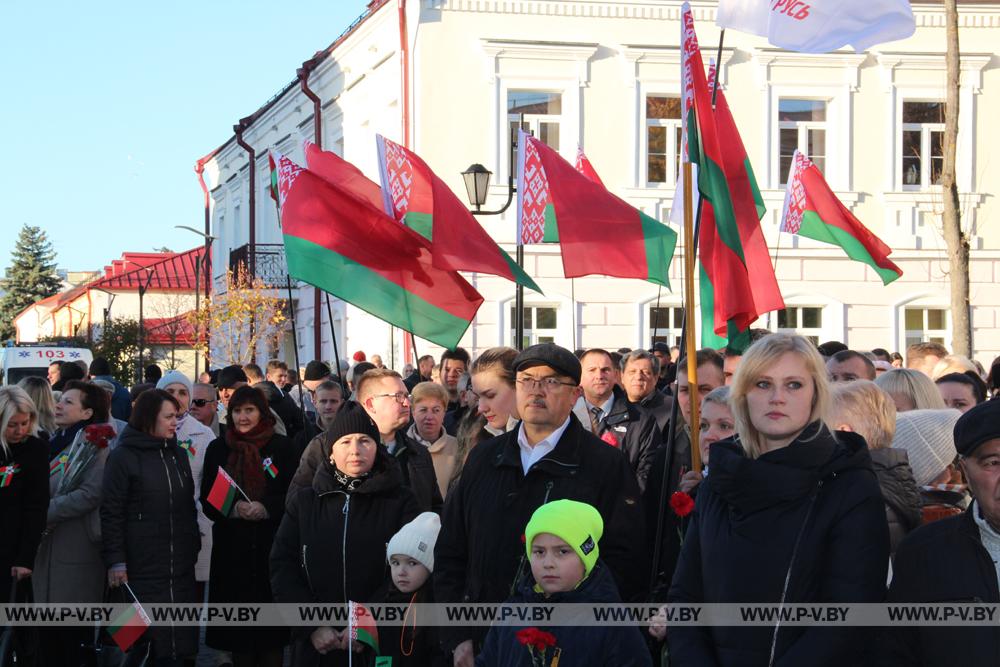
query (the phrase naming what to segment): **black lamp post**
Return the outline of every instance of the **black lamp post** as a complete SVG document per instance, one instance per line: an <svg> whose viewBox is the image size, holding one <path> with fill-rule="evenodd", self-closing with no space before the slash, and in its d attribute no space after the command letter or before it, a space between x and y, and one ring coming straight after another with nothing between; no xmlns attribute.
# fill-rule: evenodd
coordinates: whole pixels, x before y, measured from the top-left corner
<svg viewBox="0 0 1000 667"><path fill-rule="evenodd" d="M137 384L142 383L143 377L143 369L145 334L144 329L144 312L143 307L145 294L148 290L155 271L147 267L142 267L147 273L145 284L140 284L138 289L139 299L139 308L138 355Z"/></svg>
<svg viewBox="0 0 1000 667"><path fill-rule="evenodd" d="M470 212L474 215L499 215L508 209L516 192L514 158L518 140L518 129L523 127L523 113L517 127L512 127L509 148L508 198L502 208L494 211L484 211L480 208L486 201L489 183L492 173L481 164L475 163L462 173L470 204L476 208ZM523 307L523 286L519 284L516 287L514 324L515 328L515 336L514 347L520 351L523 347L524 328ZM516 261L518 266L523 268L524 260L523 245L518 237L516 248Z"/></svg>
<svg viewBox="0 0 1000 667"><path fill-rule="evenodd" d="M211 244L217 239L217 237L189 226L181 225L175 225L175 228L186 230L204 238L204 251L201 257L196 261L194 266L195 274L195 312L200 314L200 281L199 274L201 271L202 264L204 264L205 276L206 301L209 297L209 268ZM196 378L199 376L199 356L196 350L195 355L195 367L194 374ZM206 353L205 371L209 371L209 354ZM199 331L195 331L196 344Z"/></svg>

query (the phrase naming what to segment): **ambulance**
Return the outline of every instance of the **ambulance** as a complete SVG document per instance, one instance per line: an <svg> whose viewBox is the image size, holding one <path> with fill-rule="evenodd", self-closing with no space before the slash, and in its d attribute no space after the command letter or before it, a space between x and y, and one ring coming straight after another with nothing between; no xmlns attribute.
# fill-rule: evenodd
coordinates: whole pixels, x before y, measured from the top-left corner
<svg viewBox="0 0 1000 667"><path fill-rule="evenodd" d="M54 344L39 343L12 345L0 349L0 382L3 386L14 385L24 377L35 376L46 378L49 366L53 361L74 362L81 360L87 364L88 368L93 359L92 351L86 348L65 347Z"/></svg>

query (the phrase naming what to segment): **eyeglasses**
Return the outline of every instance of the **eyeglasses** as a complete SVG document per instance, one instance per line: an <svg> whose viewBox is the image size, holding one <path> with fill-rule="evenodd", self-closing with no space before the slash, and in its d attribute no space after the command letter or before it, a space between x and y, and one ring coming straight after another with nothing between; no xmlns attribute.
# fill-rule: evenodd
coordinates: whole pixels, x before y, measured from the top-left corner
<svg viewBox="0 0 1000 667"><path fill-rule="evenodd" d="M558 390L560 386L567 386L574 387L578 385L570 382L564 382L559 380L554 377L547 377L539 379L531 376L525 376L516 379L516 382L528 390L534 390L540 388L545 392L552 392Z"/></svg>
<svg viewBox="0 0 1000 667"><path fill-rule="evenodd" d="M211 399L192 399L191 404L197 407L203 407L207 404L215 401Z"/></svg>
<svg viewBox="0 0 1000 667"><path fill-rule="evenodd" d="M398 392L394 393L379 394L373 395L372 398L385 397L389 397L393 398L396 402L402 405L405 402L412 403L412 395L402 392Z"/></svg>

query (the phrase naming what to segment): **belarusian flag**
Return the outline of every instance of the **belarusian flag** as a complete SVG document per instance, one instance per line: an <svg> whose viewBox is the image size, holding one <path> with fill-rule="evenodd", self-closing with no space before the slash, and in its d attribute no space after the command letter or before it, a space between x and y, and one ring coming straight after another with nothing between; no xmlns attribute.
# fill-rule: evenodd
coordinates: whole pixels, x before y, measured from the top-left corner
<svg viewBox="0 0 1000 667"><path fill-rule="evenodd" d="M206 499L211 505L224 515L228 515L236 498L238 487L235 482L222 467L219 467L214 481Z"/></svg>
<svg viewBox="0 0 1000 667"><path fill-rule="evenodd" d="M444 347L452 348L457 345L483 301L483 297L458 273L435 268L427 240L405 225L401 225L366 201L281 157L279 190L284 194L281 208L282 228L289 274L336 296L387 322Z"/></svg>
<svg viewBox="0 0 1000 667"><path fill-rule="evenodd" d="M682 13L683 58L682 65L685 87L691 85L695 114L688 114L688 146L691 161L698 164L698 188L704 199L699 237L701 270L702 345L715 348L727 345L727 338L742 334L740 341L728 340L731 347L741 347L747 343L749 327L761 314L785 308L759 221L765 210L749 160L723 92L719 89L714 113L689 5L684 3Z"/></svg>
<svg viewBox="0 0 1000 667"><path fill-rule="evenodd" d="M604 186L603 182L600 178L592 164L583 151L582 146L578 146L576 161L574 166L577 171L599 185Z"/></svg>
<svg viewBox="0 0 1000 667"><path fill-rule="evenodd" d="M547 237L550 219L558 231L565 277L571 278L594 274L646 280L669 288L668 271L678 236L673 230L623 201L600 184L582 174L555 151L539 140L521 131L519 135L519 156L523 156L518 175L519 210L523 212L542 203ZM537 199L537 194L543 192L546 200ZM535 235L541 240L540 227Z"/></svg>
<svg viewBox="0 0 1000 667"><path fill-rule="evenodd" d="M366 606L360 603L349 601L349 606L350 618L349 622L350 628L350 638L365 644L373 649L377 655L379 652L379 640L377 627L372 614Z"/></svg>
<svg viewBox="0 0 1000 667"><path fill-rule="evenodd" d="M10 486L13 480L14 475L21 471L20 464L17 463L5 466L0 469L0 488L4 488Z"/></svg>
<svg viewBox="0 0 1000 667"><path fill-rule="evenodd" d="M272 458L268 457L262 463L263 468L266 473L272 478L276 478L278 474L278 469L274 464Z"/></svg>
<svg viewBox="0 0 1000 667"><path fill-rule="evenodd" d="M337 186L366 201L376 208L382 209L384 200L380 186L366 177L357 167L330 151L324 151L310 141L304 141L304 148L307 169L332 184Z"/></svg>
<svg viewBox="0 0 1000 667"><path fill-rule="evenodd" d="M131 605L112 621L108 629L109 634L123 652L127 652L132 645L141 637L152 623L137 599Z"/></svg>
<svg viewBox="0 0 1000 667"><path fill-rule="evenodd" d="M278 178L277 169L273 155L269 153L268 157L269 167L269 193L271 197L276 203L280 205L278 186Z"/></svg>
<svg viewBox="0 0 1000 667"><path fill-rule="evenodd" d="M377 140L384 206L388 214L418 232L430 242L434 265L445 270L478 272L502 277L540 292L540 288L508 254L500 248L451 190L418 155L378 134Z"/></svg>
<svg viewBox="0 0 1000 667"><path fill-rule="evenodd" d="M781 231L800 235L818 241L841 247L850 258L869 265L886 285L900 277L903 272L887 256L893 251L861 223L834 194L817 167L804 155L797 150L794 154L787 185Z"/></svg>
<svg viewBox="0 0 1000 667"><path fill-rule="evenodd" d="M771 44L787 50L811 53L827 53L849 44L859 53L878 44L907 38L916 32L910 0L719 0L716 22L718 26L766 37Z"/></svg>

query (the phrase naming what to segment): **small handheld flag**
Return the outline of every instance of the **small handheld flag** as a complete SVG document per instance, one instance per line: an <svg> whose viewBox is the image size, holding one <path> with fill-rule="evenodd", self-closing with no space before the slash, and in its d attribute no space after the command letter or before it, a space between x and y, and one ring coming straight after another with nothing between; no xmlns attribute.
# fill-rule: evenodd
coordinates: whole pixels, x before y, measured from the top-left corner
<svg viewBox="0 0 1000 667"><path fill-rule="evenodd" d="M133 603L124 611L112 621L108 629L109 634L123 652L127 652L131 647L145 632L147 628L151 625L151 621L128 584L124 582L123 584L133 598Z"/></svg>
<svg viewBox="0 0 1000 667"><path fill-rule="evenodd" d="M276 478L278 474L278 470L269 456L262 463L264 471L272 478Z"/></svg>
<svg viewBox="0 0 1000 667"><path fill-rule="evenodd" d="M237 491L250 503L250 500L223 468L220 467L207 497L207 502L223 514L228 515L236 499Z"/></svg>
<svg viewBox="0 0 1000 667"><path fill-rule="evenodd" d="M361 603L350 601L349 604L350 616L351 640L356 640L371 647L377 655L379 652L379 642L378 631L372 613Z"/></svg>

